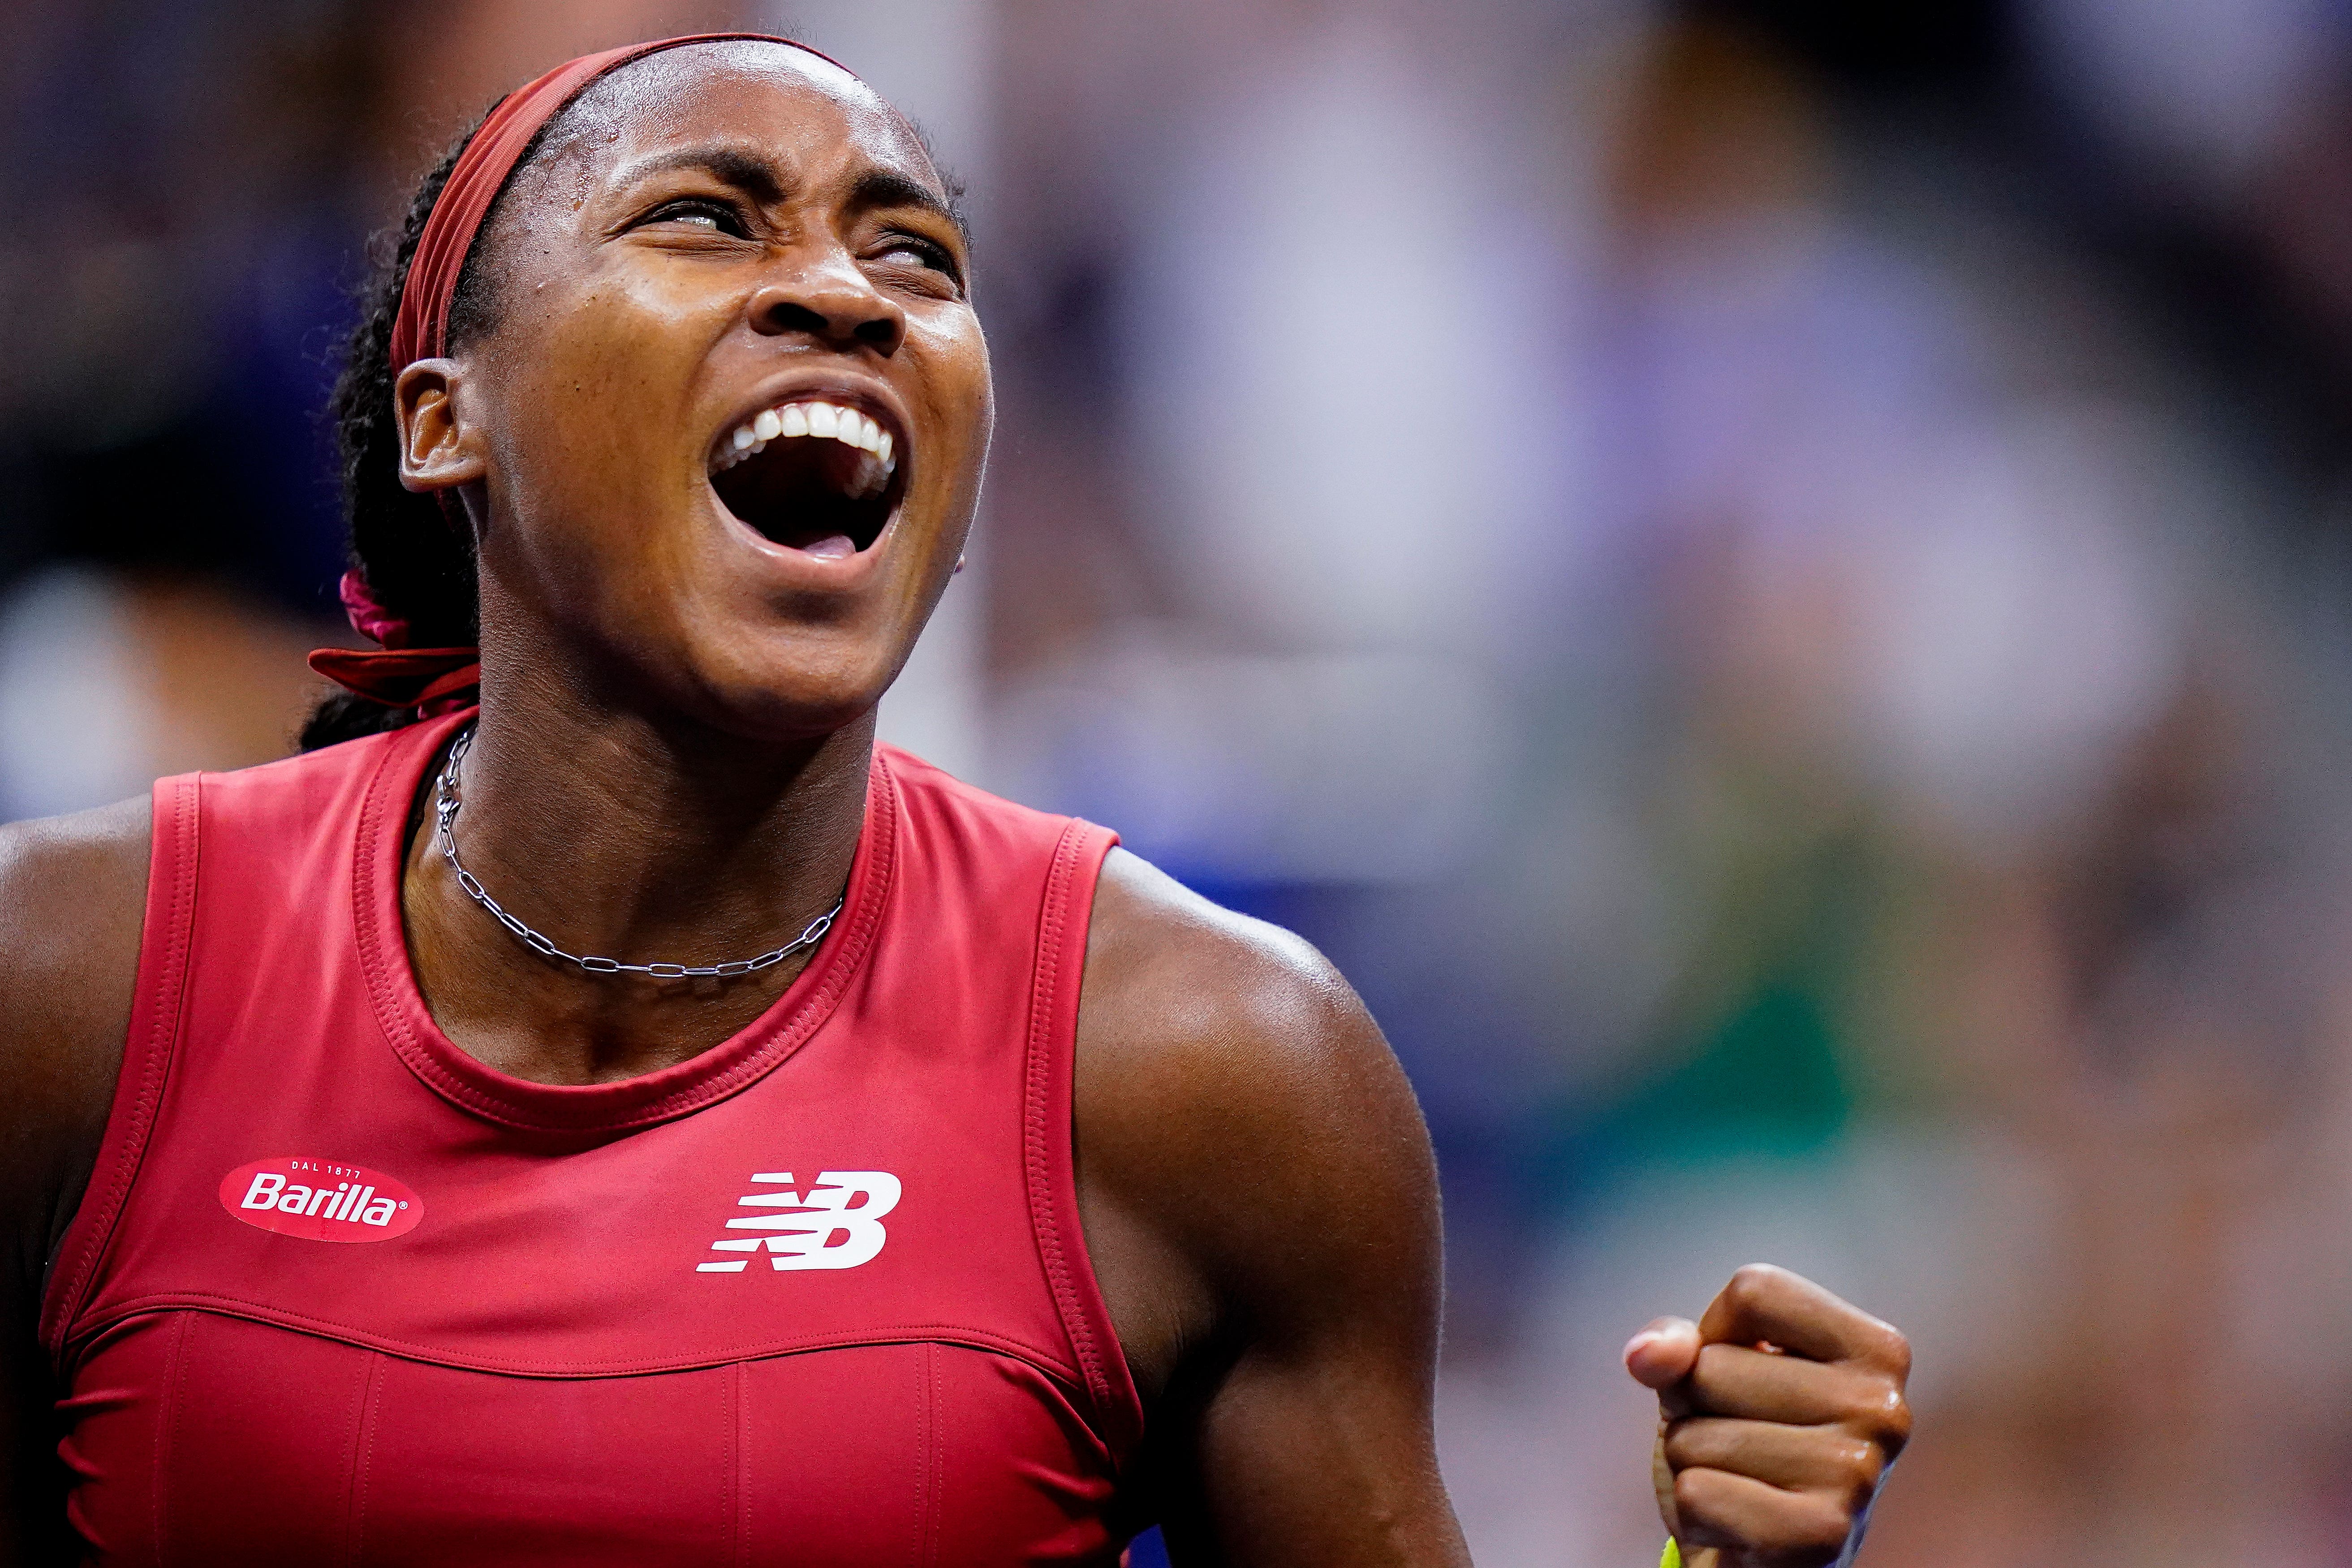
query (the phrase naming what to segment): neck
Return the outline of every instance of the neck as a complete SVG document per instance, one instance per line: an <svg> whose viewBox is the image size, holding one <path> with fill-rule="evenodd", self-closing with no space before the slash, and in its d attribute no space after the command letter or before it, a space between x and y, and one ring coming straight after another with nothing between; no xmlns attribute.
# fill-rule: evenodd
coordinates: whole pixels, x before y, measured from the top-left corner
<svg viewBox="0 0 2352 1568"><path fill-rule="evenodd" d="M574 954L699 966L751 958L787 943L841 898L861 830L873 730L871 714L826 736L785 742L753 742L638 713L587 709L545 684L495 682L464 765L456 839L467 868L511 914ZM457 1044L498 1068L542 1082L593 1083L658 1069L717 1045L757 1018L807 962L805 950L764 972L725 981L657 982L629 975L592 975L530 952L467 896L435 844L429 824L412 843L403 901L419 983L438 1023Z"/></svg>

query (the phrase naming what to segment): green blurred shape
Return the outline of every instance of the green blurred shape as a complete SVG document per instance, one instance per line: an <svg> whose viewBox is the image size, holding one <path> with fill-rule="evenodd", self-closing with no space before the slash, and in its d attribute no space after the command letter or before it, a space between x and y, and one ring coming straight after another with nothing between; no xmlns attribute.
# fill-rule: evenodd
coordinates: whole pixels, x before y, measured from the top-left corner
<svg viewBox="0 0 2352 1568"><path fill-rule="evenodd" d="M1853 1098L1843 1072L1832 1010L1821 988L1797 976L1775 976L1756 988L1663 1073L1649 1079L1604 1116L1601 1138L1604 1165L1690 1164L1733 1157L1800 1157L1818 1152L1840 1135L1853 1110Z"/></svg>

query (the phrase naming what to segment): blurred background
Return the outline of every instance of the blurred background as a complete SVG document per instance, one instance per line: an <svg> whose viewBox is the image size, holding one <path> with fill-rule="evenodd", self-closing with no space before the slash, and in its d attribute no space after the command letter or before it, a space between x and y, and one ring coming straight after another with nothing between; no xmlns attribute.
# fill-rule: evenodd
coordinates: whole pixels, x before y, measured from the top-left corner
<svg viewBox="0 0 2352 1568"><path fill-rule="evenodd" d="M1653 1560L1647 1400L1618 1370L1617 1346L1654 1312L1696 1312L1736 1264L1763 1256L1807 1271L1912 1332L1922 1436L1889 1487L1866 1562L1991 1567L2352 1563L2352 12L2330 0L2047 0L1885 6L1648 0L815 0L772 8L621 0L17 0L0 58L0 819L66 811L135 793L155 773L276 757L315 691L301 654L331 639L341 542L321 405L366 248L434 153L498 92L581 49L716 24L782 26L836 53L917 116L971 181L1003 410L982 539L914 668L885 706L885 731L981 784L1117 826L1131 847L1214 897L1307 933L1360 985L1419 1085L1445 1169L1452 1283L1442 1410L1447 1473L1486 1568L1599 1568Z"/></svg>

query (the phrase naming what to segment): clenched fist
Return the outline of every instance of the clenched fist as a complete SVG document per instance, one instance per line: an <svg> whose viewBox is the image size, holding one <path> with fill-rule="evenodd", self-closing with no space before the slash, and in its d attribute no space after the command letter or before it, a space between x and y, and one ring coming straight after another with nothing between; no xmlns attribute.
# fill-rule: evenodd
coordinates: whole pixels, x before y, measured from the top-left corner
<svg viewBox="0 0 2352 1568"><path fill-rule="evenodd" d="M1696 1323L1679 1318L1656 1319L1633 1337L1623 1352L1630 1373L1659 1394L1661 1419L1654 1468L1662 1517L1693 1568L1821 1568L1837 1562L1866 1514L1881 1479L1908 1436L1911 1417L1904 1393L1911 1355L1903 1334L1797 1275L1767 1264L1741 1268Z"/></svg>

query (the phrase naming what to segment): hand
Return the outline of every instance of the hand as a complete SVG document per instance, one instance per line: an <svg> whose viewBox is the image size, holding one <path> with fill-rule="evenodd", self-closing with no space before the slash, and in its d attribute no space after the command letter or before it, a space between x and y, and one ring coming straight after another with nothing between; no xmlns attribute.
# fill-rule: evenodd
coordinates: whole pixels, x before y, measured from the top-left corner
<svg viewBox="0 0 2352 1568"><path fill-rule="evenodd" d="M1660 1394L1661 1422L1653 1464L1662 1517L1693 1568L1822 1568L1836 1562L1910 1432L1911 1416L1904 1394L1911 1356L1905 1336L1802 1278L1768 1264L1740 1268L1696 1324L1680 1318L1656 1319L1629 1341L1623 1354L1631 1375Z"/></svg>

